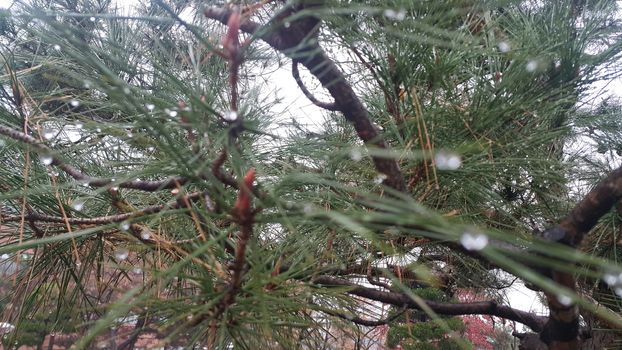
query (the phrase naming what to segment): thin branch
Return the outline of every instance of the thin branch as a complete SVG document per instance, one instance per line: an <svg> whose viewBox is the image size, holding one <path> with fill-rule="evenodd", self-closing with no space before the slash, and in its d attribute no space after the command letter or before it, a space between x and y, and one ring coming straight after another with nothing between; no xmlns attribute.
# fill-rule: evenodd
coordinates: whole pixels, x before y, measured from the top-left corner
<svg viewBox="0 0 622 350"><path fill-rule="evenodd" d="M41 154L52 158L51 164L59 168L76 180L86 183L90 186L95 187L104 187L113 185L123 188L135 189L145 191L152 191L175 188L179 184L185 184L188 180L182 177L176 177L165 180L156 181L142 180L137 180L127 181L116 184L109 178L92 177L85 174L76 168L64 162L59 158L53 155L53 151L34 137L19 131L0 125L0 133L15 140L23 142L33 146L35 150Z"/></svg>
<svg viewBox="0 0 622 350"><path fill-rule="evenodd" d="M292 75L294 79L305 96L315 105L321 108L331 111L338 111L339 109L335 103L328 103L317 100L315 97L306 87L300 76L298 66L299 62L295 59L292 59Z"/></svg>
<svg viewBox="0 0 622 350"><path fill-rule="evenodd" d="M533 330L537 332L541 331L547 321L546 317L540 316L530 313L512 308L508 306L500 305L493 301L489 301L468 303L442 303L426 300L425 303L430 309L437 313L444 315L461 315L478 314L495 316L525 324ZM312 280L313 284L319 285L350 288L346 293L392 305L406 307L413 309L421 309L420 305L406 294L394 292L386 292L361 286L344 280L326 276L320 276Z"/></svg>
<svg viewBox="0 0 622 350"><path fill-rule="evenodd" d="M128 213L106 216L90 218L67 218L31 212L33 213L26 214L25 219L35 222L63 223L75 224L92 225L105 224L124 221L146 215L153 214L169 209L174 209L185 208L186 206L183 202L177 201L165 204L149 206L139 210ZM0 220L3 222L13 222L20 221L22 217L21 215L2 216L0 215ZM202 198L206 194L203 192L196 192L186 196L187 200L194 201Z"/></svg>

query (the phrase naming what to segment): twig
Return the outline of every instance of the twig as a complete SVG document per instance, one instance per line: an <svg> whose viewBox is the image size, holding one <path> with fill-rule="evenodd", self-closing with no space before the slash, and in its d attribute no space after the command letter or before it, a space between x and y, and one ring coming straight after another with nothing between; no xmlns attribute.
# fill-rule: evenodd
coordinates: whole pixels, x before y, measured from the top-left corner
<svg viewBox="0 0 622 350"><path fill-rule="evenodd" d="M298 66L299 62L295 59L292 59L292 75L294 79L305 96L315 105L321 108L331 111L337 111L339 110L338 106L334 103L328 103L320 101L307 89L304 83L300 77Z"/></svg>
<svg viewBox="0 0 622 350"><path fill-rule="evenodd" d="M401 316L406 310L404 307L401 311L391 316L384 319L378 320L368 320L361 318L357 316L350 316L336 311L330 310L326 310L322 309L321 312L346 320L350 321L357 324L369 327L375 327L391 323Z"/></svg>
<svg viewBox="0 0 622 350"><path fill-rule="evenodd" d="M157 181L141 180L135 180L122 182L115 184L111 179L107 178L92 177L85 174L71 165L67 164L57 157L52 155L53 151L45 145L33 137L22 132L0 125L0 133L15 140L23 142L33 146L35 150L41 154L52 158L51 164L59 168L76 180L86 183L90 186L95 187L105 187L113 184L118 187L148 191L152 191L175 188L179 184L184 184L189 180L182 177L175 177L170 179Z"/></svg>

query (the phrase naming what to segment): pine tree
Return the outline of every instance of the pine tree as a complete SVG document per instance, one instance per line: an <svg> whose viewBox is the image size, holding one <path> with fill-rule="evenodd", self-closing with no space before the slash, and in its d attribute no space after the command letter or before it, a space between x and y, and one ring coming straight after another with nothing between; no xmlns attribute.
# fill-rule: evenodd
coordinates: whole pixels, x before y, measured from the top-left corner
<svg viewBox="0 0 622 350"><path fill-rule="evenodd" d="M71 334L74 348L133 348L143 334L153 334L162 346L265 349L309 349L383 346L409 348L470 348L461 315L480 315L523 325L530 331L513 333L525 348L578 349L620 345L622 268L617 262L622 170L615 167L620 163L620 103L612 97L590 106L589 87L616 78L622 41L615 0L480 1L276 1L138 2L130 9L106 0L29 0L15 4L0 16L2 75L0 114L0 263L18 267L5 278L2 320L17 325L2 344L25 344L33 320L45 319L44 333ZM504 303L503 291L518 278L543 295L551 314L544 316L514 309ZM459 301L463 291L473 291L487 301ZM308 101L302 108L287 104L298 95ZM297 91L277 90L288 82L298 84Z"/></svg>

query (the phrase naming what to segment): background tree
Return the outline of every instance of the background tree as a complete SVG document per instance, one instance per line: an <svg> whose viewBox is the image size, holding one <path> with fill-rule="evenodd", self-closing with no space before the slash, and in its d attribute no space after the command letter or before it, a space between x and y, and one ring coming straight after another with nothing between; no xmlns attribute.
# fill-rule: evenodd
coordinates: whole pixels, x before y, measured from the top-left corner
<svg viewBox="0 0 622 350"><path fill-rule="evenodd" d="M517 332L525 347L547 346L552 349L601 348L619 340L622 275L617 260L618 211L609 211L622 198L622 170L618 168L619 103L609 99L598 108L582 107L582 97L592 83L616 78L621 35L614 1L449 1L445 2L355 1L163 2L143 2L129 12L108 1L32 1L15 4L0 20L3 65L0 116L0 182L2 205L0 252L24 267L14 275L10 305L3 310L3 319L17 324L42 310L53 310L53 332L78 331L77 349L92 346L103 332L130 319L136 325L131 334L116 334L122 347L132 348L141 333L155 333L163 344L220 348L329 348L332 339L352 339L351 346L373 346L373 327L388 325L403 347L424 339L412 329L442 330L435 338L469 348L453 331L460 329L450 316L485 315L522 323L536 335ZM546 317L514 309L502 303L502 293L517 277L544 294L551 314ZM274 72L288 71L310 103L307 112L282 104ZM459 292L468 289L488 297L487 301L459 301Z"/></svg>

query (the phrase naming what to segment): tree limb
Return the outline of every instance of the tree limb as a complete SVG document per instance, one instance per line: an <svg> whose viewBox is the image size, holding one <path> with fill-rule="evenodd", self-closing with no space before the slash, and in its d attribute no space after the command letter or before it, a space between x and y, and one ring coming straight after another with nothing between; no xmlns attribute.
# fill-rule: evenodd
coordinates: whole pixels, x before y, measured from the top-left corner
<svg viewBox="0 0 622 350"><path fill-rule="evenodd" d="M364 141L366 145L385 149L389 147L382 138L378 130L373 124L365 107L335 63L327 56L319 44L316 37L320 22L317 18L310 16L300 16L289 22L289 26L282 25L285 20L292 15L307 9L312 5L288 5L285 9L271 19L265 27L251 21L246 21L240 24L240 30L257 36L274 48L287 56L300 62L315 76L330 93L334 99L336 107L354 127L360 139ZM402 192L406 191L406 186L399 166L396 160L374 156L373 160L377 171L387 176L384 184ZM219 8L208 8L204 10L205 16L226 24L232 13L231 10Z"/></svg>

